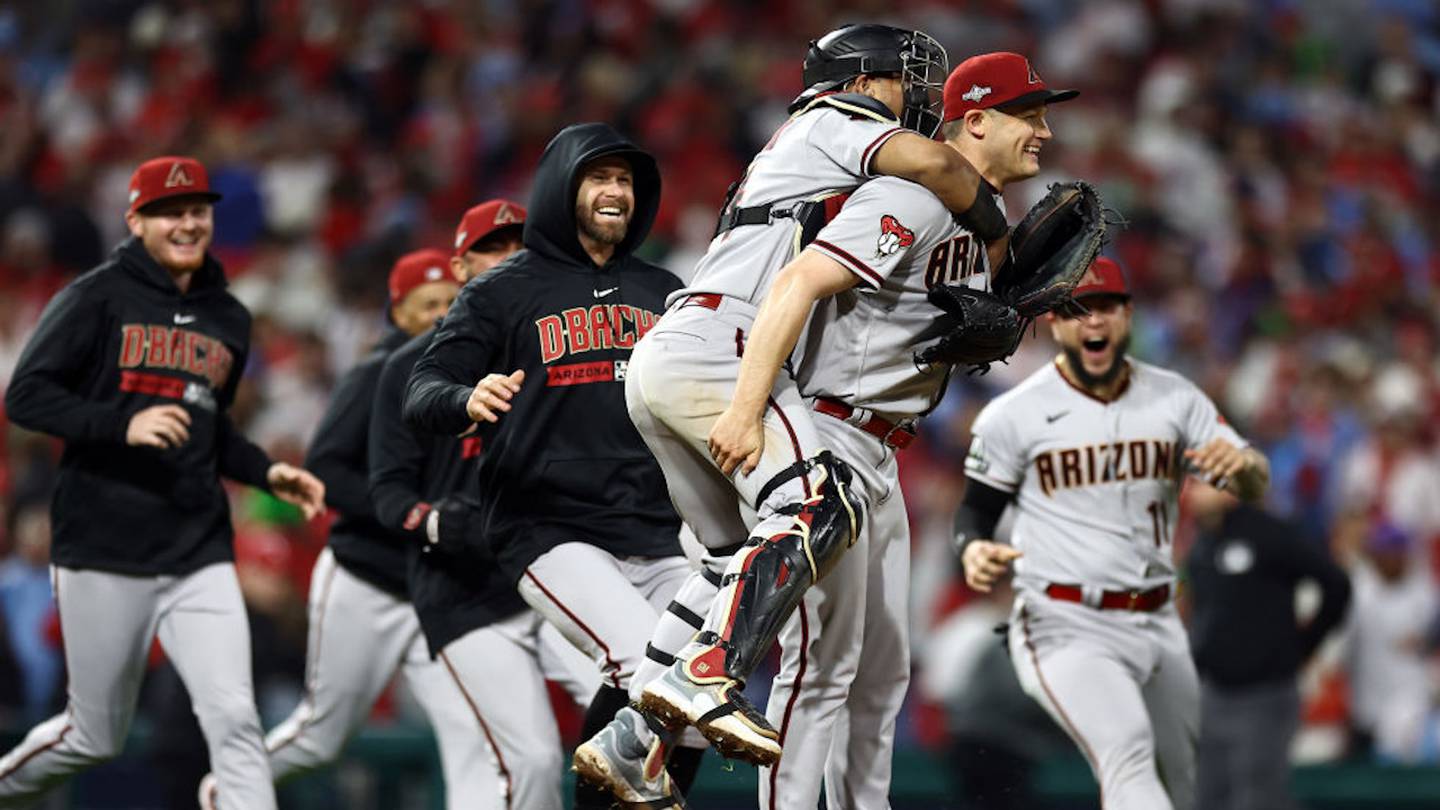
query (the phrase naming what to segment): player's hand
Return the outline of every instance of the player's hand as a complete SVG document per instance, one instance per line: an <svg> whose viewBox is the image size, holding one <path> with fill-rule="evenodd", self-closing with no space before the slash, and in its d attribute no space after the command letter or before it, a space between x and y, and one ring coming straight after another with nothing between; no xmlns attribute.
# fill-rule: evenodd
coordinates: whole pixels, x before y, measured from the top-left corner
<svg viewBox="0 0 1440 810"><path fill-rule="evenodd" d="M988 593L997 582L1008 573L1012 561L1020 557L1023 553L1010 546L986 540L976 540L966 545L962 557L966 583L972 589L982 593Z"/></svg>
<svg viewBox="0 0 1440 810"><path fill-rule="evenodd" d="M746 477L756 468L764 450L764 439L763 422L759 416L743 415L731 408L726 408L710 431L708 439L708 447L713 459L727 477L738 468Z"/></svg>
<svg viewBox="0 0 1440 810"><path fill-rule="evenodd" d="M187 410L179 405L166 404L152 406L139 411L132 416L127 426L126 435L126 443L131 446L144 446L162 449L178 447L188 441L191 418Z"/></svg>
<svg viewBox="0 0 1440 810"><path fill-rule="evenodd" d="M525 376L524 369L518 369L509 375L494 373L489 374L476 385L467 402L467 414L473 422L498 422L500 415L512 409L510 401L519 390Z"/></svg>
<svg viewBox="0 0 1440 810"><path fill-rule="evenodd" d="M1216 438L1199 448L1185 450L1183 456L1189 464L1191 472L1218 489L1225 489L1228 483L1246 468L1250 460L1244 449L1239 448L1222 438Z"/></svg>
<svg viewBox="0 0 1440 810"><path fill-rule="evenodd" d="M271 491L276 497L301 509L306 520L311 520L320 514L325 508L324 500L325 490L323 482L307 470L284 462L275 462L268 469L266 478Z"/></svg>

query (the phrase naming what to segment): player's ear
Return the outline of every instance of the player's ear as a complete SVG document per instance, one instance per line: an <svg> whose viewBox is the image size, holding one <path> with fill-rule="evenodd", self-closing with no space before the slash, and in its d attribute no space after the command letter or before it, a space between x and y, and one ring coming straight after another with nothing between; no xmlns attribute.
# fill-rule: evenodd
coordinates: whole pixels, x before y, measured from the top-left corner
<svg viewBox="0 0 1440 810"><path fill-rule="evenodd" d="M964 114L963 119L965 131L977 140L983 140L988 129L989 119L989 111L983 109L969 110Z"/></svg>
<svg viewBox="0 0 1440 810"><path fill-rule="evenodd" d="M456 282L462 285L467 281L467 269L461 257L457 256L452 256L449 261L450 271Z"/></svg>
<svg viewBox="0 0 1440 810"><path fill-rule="evenodd" d="M133 211L130 211L125 214L125 221L128 229L131 235L137 238L141 237L143 232L141 215Z"/></svg>

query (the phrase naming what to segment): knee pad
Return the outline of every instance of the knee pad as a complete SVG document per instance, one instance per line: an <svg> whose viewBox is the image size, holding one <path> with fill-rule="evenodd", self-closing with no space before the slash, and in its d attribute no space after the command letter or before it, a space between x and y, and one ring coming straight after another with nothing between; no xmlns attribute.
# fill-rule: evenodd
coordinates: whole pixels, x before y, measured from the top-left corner
<svg viewBox="0 0 1440 810"><path fill-rule="evenodd" d="M793 477L808 476L810 494L798 503L787 504L775 511L793 518L786 528L769 536L751 536L739 554L738 572L733 564L725 577L720 597L727 602L727 617L721 631L702 634L701 642L725 648L726 676L742 681L754 670L809 587L832 570L844 551L855 544L863 519L863 501L852 487L853 473L849 466L825 451L776 476L762 488L762 498Z"/></svg>

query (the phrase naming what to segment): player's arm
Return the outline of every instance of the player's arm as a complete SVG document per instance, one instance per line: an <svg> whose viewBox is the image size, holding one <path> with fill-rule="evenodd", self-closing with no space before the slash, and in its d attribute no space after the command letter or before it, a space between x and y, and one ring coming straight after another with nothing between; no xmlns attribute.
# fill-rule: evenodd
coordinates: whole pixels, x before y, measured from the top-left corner
<svg viewBox="0 0 1440 810"><path fill-rule="evenodd" d="M467 284L438 326L428 347L411 375L404 401L403 417L406 423L420 430L445 435L457 435L469 431L480 421L495 422L511 408L510 401L524 382L524 371L518 369L508 373L492 372L490 364L503 344L502 307L486 298L493 290L493 285Z"/></svg>
<svg viewBox="0 0 1440 810"><path fill-rule="evenodd" d="M1013 494L989 485L974 478L968 478L965 495L955 517L955 546L962 564L967 585L978 592L988 592L1007 572L1012 561L1021 556L1021 552L1007 545L993 541L994 532L1004 511L1013 499Z"/></svg>
<svg viewBox="0 0 1440 810"><path fill-rule="evenodd" d="M241 351L233 365L230 377L218 398L222 407L216 421L216 435L217 471L224 477L265 490L281 500L300 508L306 520L314 519L325 510L325 484L308 470L280 461L273 461L265 451L241 432L229 417L227 410L233 399L245 366L246 351Z"/></svg>
<svg viewBox="0 0 1440 810"><path fill-rule="evenodd" d="M1250 446L1221 416L1215 404L1198 388L1191 386L1188 390L1188 411L1185 416L1186 439L1193 445L1182 454L1190 471L1215 486L1225 489L1242 500L1253 502L1262 498L1269 486L1270 475L1268 459L1259 451Z"/></svg>
<svg viewBox="0 0 1440 810"><path fill-rule="evenodd" d="M96 357L107 319L95 304L98 295L87 286L72 284L56 295L45 307L36 329L23 350L5 395L6 416L14 424L68 440L125 443L131 416L114 405L89 400L76 392L86 375L100 360ZM157 447L178 445L188 438L188 427L179 424L184 409L177 405L166 405L169 414L163 439L155 438ZM130 441L133 445L150 442Z"/></svg>
<svg viewBox="0 0 1440 810"><path fill-rule="evenodd" d="M413 430L402 418L402 402L413 365L403 354L403 348L387 361L375 388L367 435L369 467L368 472L369 491L378 521L391 530L405 534L420 543L424 540L424 521L433 506L422 495L425 463L433 441L432 436Z"/></svg>
<svg viewBox="0 0 1440 810"><path fill-rule="evenodd" d="M993 191L968 161L955 149L912 132L902 132L887 139L876 152L869 167L871 174L899 177L920 184L932 192L956 218L957 222L989 244L1008 235L1008 223L993 196Z"/></svg>
<svg viewBox="0 0 1440 810"><path fill-rule="evenodd" d="M324 482L329 503L351 517L375 515L370 495L366 448L368 439L371 405L375 395L379 364L372 360L354 367L342 377L317 428L304 465Z"/></svg>
<svg viewBox="0 0 1440 810"><path fill-rule="evenodd" d="M746 343L734 394L730 405L717 421L709 436L710 453L724 474L729 475L738 467L746 476L757 466L764 449L762 419L774 382L784 362L793 350L816 302L855 286L860 281L855 273L830 256L815 250L807 249L781 269L761 305Z"/></svg>

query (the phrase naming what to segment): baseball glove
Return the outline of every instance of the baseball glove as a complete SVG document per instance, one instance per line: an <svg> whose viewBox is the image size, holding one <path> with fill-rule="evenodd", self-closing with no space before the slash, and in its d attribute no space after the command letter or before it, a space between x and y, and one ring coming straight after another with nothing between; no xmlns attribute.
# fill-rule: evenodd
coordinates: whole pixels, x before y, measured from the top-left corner
<svg viewBox="0 0 1440 810"><path fill-rule="evenodd" d="M944 363L971 366L982 373L988 369L990 364L1008 358L1016 349L1024 331L1024 321L1013 307L992 293L954 285L937 285L926 294L929 301L943 311L946 330L938 341L921 349L915 356L917 363Z"/></svg>
<svg viewBox="0 0 1440 810"><path fill-rule="evenodd" d="M1018 311L1022 318L1029 319L1064 305L1098 253L1106 237L1106 221L1099 196L1091 184L1081 181L1052 184L1046 196L1036 203L1010 234L1011 260L995 280L995 292Z"/></svg>

